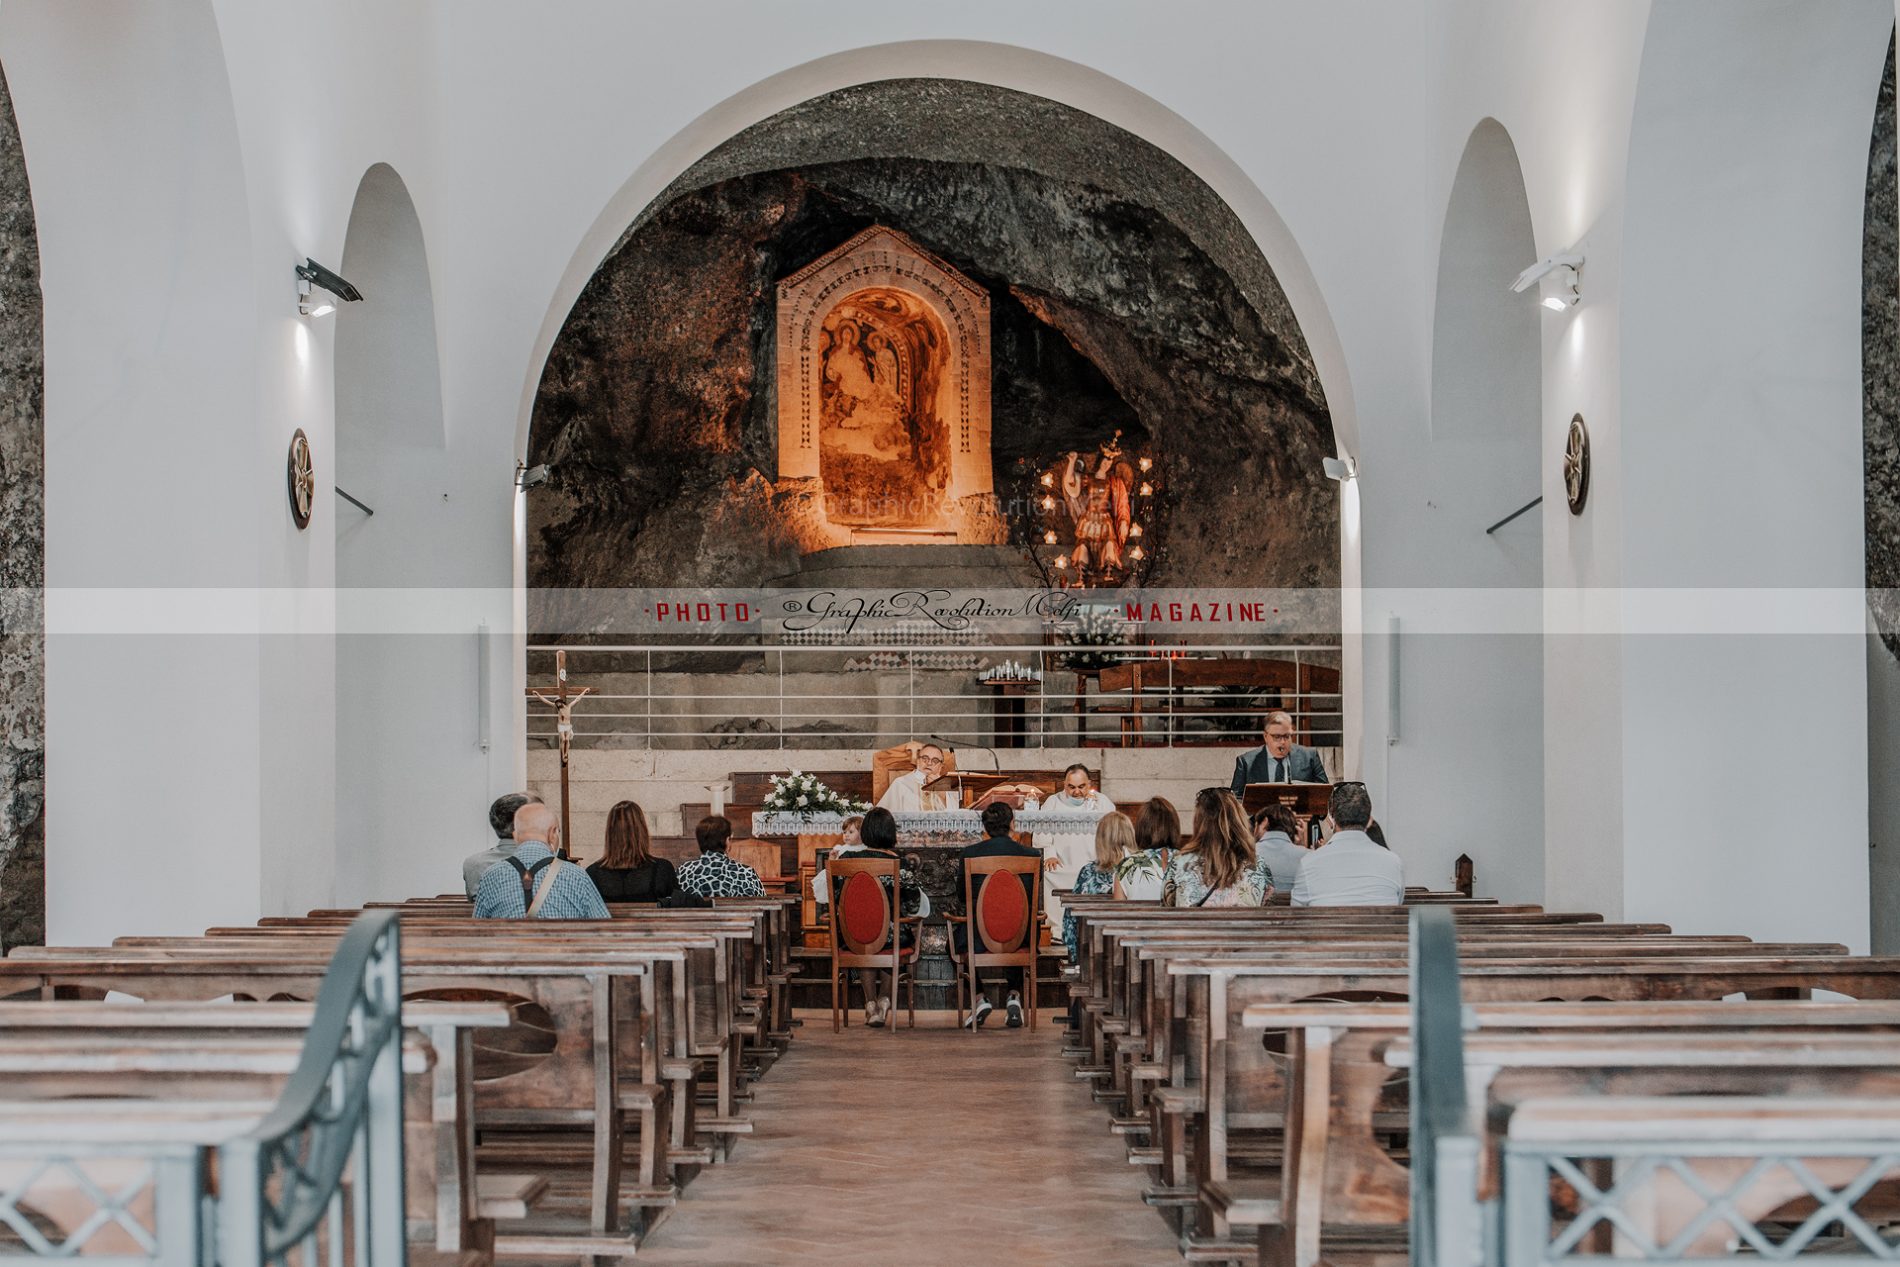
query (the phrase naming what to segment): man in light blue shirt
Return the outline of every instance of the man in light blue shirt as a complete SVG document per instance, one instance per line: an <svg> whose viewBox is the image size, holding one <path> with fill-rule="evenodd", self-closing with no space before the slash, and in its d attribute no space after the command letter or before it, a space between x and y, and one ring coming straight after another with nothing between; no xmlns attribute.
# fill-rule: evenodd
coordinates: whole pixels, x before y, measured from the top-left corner
<svg viewBox="0 0 1900 1267"><path fill-rule="evenodd" d="M1404 883L1401 859L1375 842L1363 830L1372 820L1370 796L1362 782L1336 784L1330 798L1328 820L1334 830L1327 842L1306 854L1290 895L1293 906L1398 906L1404 902Z"/></svg>
<svg viewBox="0 0 1900 1267"><path fill-rule="evenodd" d="M474 917L492 919L607 919L611 916L595 885L583 869L559 857L560 824L557 814L543 803L522 805L514 820L513 835L517 845L512 856L490 867L484 874L476 895ZM524 879L533 896L524 891Z"/></svg>

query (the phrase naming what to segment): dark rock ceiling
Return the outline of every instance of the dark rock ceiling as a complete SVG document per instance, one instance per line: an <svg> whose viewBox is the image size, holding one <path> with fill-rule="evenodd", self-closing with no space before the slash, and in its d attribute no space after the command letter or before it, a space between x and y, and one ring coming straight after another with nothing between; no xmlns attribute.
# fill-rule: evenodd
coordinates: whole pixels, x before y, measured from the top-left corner
<svg viewBox="0 0 1900 1267"><path fill-rule="evenodd" d="M530 496L529 583L537 587L752 585L796 570L796 552L772 513L776 452L773 352L775 283L875 223L902 231L989 290L993 311L993 463L999 496L1008 497L1066 449L1095 445L1119 430L1156 453L1168 502L1150 584L1334 586L1337 582L1337 496L1318 468L1334 444L1310 355L1270 269L1230 209L1174 159L1105 122L1036 97L955 81L908 80L869 85L809 101L741 133L690 169L635 221L585 288L553 348L537 397L528 460L555 464L553 481Z"/></svg>

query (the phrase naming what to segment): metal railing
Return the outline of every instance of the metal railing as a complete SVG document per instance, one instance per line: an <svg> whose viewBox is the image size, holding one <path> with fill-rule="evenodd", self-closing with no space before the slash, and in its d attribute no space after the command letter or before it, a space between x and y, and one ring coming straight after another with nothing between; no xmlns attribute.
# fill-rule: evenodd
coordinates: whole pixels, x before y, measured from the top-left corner
<svg viewBox="0 0 1900 1267"><path fill-rule="evenodd" d="M1343 723L1338 644L1131 645L947 644L899 646L869 642L859 645L530 645L529 687L545 692L555 651L565 651L570 681L591 689L572 709L575 745L668 748L805 748L877 746L928 736L993 747L1257 745L1262 714L1279 709L1292 715L1303 744L1337 746ZM527 738L535 743L557 740L556 712L543 701L530 699ZM1142 668L1140 688L1104 689L1135 666ZM1280 683L1237 666L1275 662Z"/></svg>
<svg viewBox="0 0 1900 1267"><path fill-rule="evenodd" d="M406 1262L401 1049L402 1040L399 926L395 911L374 911L354 919L325 976L299 1063L273 1110L256 1129L219 1147L219 1160L226 1190L219 1203L219 1247L225 1267L344 1267L401 1267Z"/></svg>

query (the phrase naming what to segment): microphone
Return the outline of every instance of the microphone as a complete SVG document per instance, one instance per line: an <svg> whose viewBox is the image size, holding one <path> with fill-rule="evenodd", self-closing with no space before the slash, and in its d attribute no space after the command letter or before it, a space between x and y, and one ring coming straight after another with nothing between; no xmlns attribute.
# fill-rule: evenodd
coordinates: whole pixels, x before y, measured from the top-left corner
<svg viewBox="0 0 1900 1267"><path fill-rule="evenodd" d="M992 759L992 773L1000 773L1000 762L994 749L979 744L971 744L967 746L986 752ZM927 737L930 741L945 747L949 751L954 753L957 749L958 745L945 737L937 735L931 735Z"/></svg>

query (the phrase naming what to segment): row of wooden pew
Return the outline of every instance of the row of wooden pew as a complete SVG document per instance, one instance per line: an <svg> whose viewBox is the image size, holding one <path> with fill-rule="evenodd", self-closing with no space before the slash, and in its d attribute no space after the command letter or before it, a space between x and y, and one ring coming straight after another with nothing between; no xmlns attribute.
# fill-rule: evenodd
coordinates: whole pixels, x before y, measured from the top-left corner
<svg viewBox="0 0 1900 1267"><path fill-rule="evenodd" d="M1308 1265L1324 1261L1405 1261L1420 1170L1410 1091L1411 1035L1420 1009L1409 921L1428 912L1455 930L1454 988L1435 1005L1457 1033L1475 1026L1446 1079L1471 1081L1470 1100L1441 1135L1451 1156L1490 1157L1432 1195L1460 1192L1461 1247L1496 1246L1502 1227L1496 1175L1510 1143L1494 1130L1519 1096L1539 1097L1534 1121L1577 1120L1576 1097L1748 1093L1774 1085L1802 1095L1860 1099L1892 1094L1900 1068L1900 990L1900 960L1851 956L1838 944L1763 944L1740 937L1677 936L1663 925L1607 923L1596 915L1481 903L1388 908L1189 910L1077 897L1079 976L1072 988L1080 1024L1069 1049L1128 1144L1128 1160L1150 1173L1144 1198L1173 1220L1186 1259ZM1762 1215L1764 1244L1779 1236L1837 1252L1855 1229L1822 1194L1763 1182L1756 1196L1713 1201L1714 1214L1670 1215L1692 1183L1647 1198L1645 1232L1610 1194L1622 1163L1598 1158L1600 1187L1568 1185L1563 1158L1546 1146L1539 1155L1563 1201L1523 1195L1512 1253L1490 1261L1529 1262L1538 1234L1569 1251L1663 1249L1748 1237L1730 1207ZM1877 1174L1858 1199L1877 1205L1892 1185ZM1832 1239L1801 1223L1825 1205ZM1817 990L1846 996L1846 1003L1807 1002Z"/></svg>
<svg viewBox="0 0 1900 1267"><path fill-rule="evenodd" d="M400 930L405 1234L411 1258L484 1264L496 1256L608 1258L629 1255L701 1168L724 1160L736 1136L750 1132L751 1085L786 1047L793 1031L787 987L795 898L729 899L704 910L615 905L611 921L475 921L461 896L412 901L367 914ZM326 972L364 911L326 910L183 938L128 937L102 948L18 948L0 963L0 1197L26 1183L20 1213L0 1199L0 1238L15 1220L45 1230L23 1242L40 1257L111 1253L169 1261L176 1237L157 1253L155 1195L118 1199L93 1176L117 1139L171 1132L189 1165L254 1127L292 1073ZM328 1233L326 1254L358 1235L342 1225Z"/></svg>

